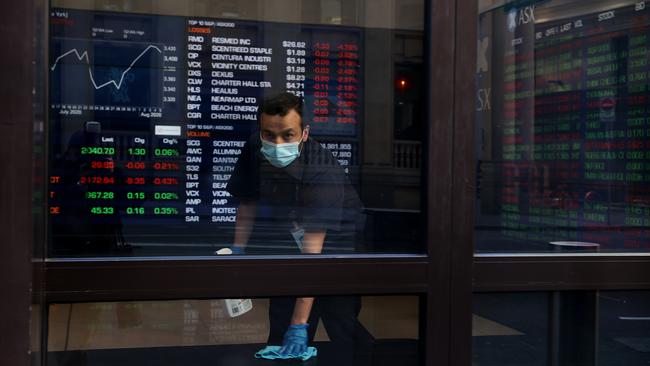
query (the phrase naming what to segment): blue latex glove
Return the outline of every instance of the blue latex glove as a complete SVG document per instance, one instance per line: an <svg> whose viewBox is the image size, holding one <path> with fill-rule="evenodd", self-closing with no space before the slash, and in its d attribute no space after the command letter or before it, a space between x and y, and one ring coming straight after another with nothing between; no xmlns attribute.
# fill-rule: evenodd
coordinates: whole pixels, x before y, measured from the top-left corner
<svg viewBox="0 0 650 366"><path fill-rule="evenodd" d="M245 254L245 247L234 246L233 244L233 246L229 247L232 251L232 255L241 255Z"/></svg>
<svg viewBox="0 0 650 366"><path fill-rule="evenodd" d="M306 352L307 348L308 336L307 332L308 324L295 324L289 326L283 337L283 342L282 346L278 352L281 356L294 355L300 355Z"/></svg>

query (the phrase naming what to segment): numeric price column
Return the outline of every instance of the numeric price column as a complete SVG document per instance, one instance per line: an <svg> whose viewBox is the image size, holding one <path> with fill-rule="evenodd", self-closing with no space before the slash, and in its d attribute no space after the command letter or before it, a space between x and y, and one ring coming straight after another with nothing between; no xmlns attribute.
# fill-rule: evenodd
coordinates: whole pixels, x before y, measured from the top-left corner
<svg viewBox="0 0 650 366"><path fill-rule="evenodd" d="M336 123L357 124L358 92L358 84L359 62L358 45L351 43L342 43L336 46L337 52L337 72L336 97L337 95Z"/></svg>
<svg viewBox="0 0 650 366"><path fill-rule="evenodd" d="M173 216L177 217L181 214L179 206L181 205L179 192L181 188L182 180L180 176L181 172L181 147L178 139L172 137L158 138L157 145L153 150L153 163L152 161L153 175L152 184L154 204L151 212L154 216L161 217L168 217ZM193 182L185 182L187 186Z"/></svg>
<svg viewBox="0 0 650 366"><path fill-rule="evenodd" d="M102 137L100 141L88 146L82 146L80 150L81 156L81 161L86 162L81 164L79 179L76 185L84 191L84 198L89 211L82 214L98 217L113 216L117 214L115 201L116 197L115 190L116 183L115 174L115 158L117 154L117 150L115 147L115 141L113 137Z"/></svg>
<svg viewBox="0 0 650 366"><path fill-rule="evenodd" d="M330 108L332 108L329 98L329 87L332 80L331 75L331 62L330 58L331 52L331 44L328 42L316 42L313 47L312 56L314 61L313 72L314 83L312 85L312 90L307 91L313 95L313 101L314 107L313 112L312 123L328 123L330 116Z"/></svg>
<svg viewBox="0 0 650 366"><path fill-rule="evenodd" d="M632 30L628 40L627 85L627 98L625 125L626 145L625 178L626 190L624 198L625 204L625 211L624 224L626 228L624 239L624 249L650 249L650 193L648 189L650 181L650 123L649 112L650 98L648 85L650 78L650 63L648 59L648 51L650 47L650 39L647 26ZM635 16L646 16L647 10L645 2L641 1L635 5Z"/></svg>
<svg viewBox="0 0 650 366"><path fill-rule="evenodd" d="M123 152L126 160L122 165L124 173L124 190L125 206L123 211L127 215L139 216L145 214L145 210L143 204L147 197L146 189L147 179L146 175L147 165L145 161L149 155L148 143L148 137L129 137L129 143Z"/></svg>
<svg viewBox="0 0 650 366"><path fill-rule="evenodd" d="M299 97L304 97L305 85L306 43L301 41L283 41L282 45L286 55L285 61L286 63L286 72L285 76L286 82L285 86L287 91Z"/></svg>

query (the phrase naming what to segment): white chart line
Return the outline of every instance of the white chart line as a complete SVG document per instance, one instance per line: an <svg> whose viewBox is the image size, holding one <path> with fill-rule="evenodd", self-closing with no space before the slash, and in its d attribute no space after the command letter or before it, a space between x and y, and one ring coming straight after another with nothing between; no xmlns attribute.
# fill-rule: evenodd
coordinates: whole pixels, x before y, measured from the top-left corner
<svg viewBox="0 0 650 366"><path fill-rule="evenodd" d="M89 76L93 85L96 90L98 90L108 85L112 84L119 90L121 87L124 80L125 76L132 68L137 61L146 53L151 49L154 49L161 53L163 52L159 48L153 45L149 45L145 50L134 59L126 70L122 72L119 82L115 82L115 80L111 80L98 86L94 79L87 51L80 54L77 49L73 49L63 54L56 59L52 67L51 66L51 71L54 71L60 60L73 53L74 53L79 60L85 59L88 66L88 70Z"/></svg>

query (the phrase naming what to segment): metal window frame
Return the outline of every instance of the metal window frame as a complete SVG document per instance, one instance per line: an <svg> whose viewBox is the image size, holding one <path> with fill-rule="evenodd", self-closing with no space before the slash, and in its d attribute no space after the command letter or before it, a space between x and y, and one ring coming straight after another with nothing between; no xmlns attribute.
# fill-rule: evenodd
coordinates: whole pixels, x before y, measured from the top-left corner
<svg viewBox="0 0 650 366"><path fill-rule="evenodd" d="M31 289L38 290L38 284L32 277L32 265L34 225L34 215L32 211L33 155L32 147L34 111L34 96L32 88L34 84L34 61L35 52L33 40L36 32L34 19L40 8L35 4L29 1L8 3L3 6L4 19L0 44L7 51L0 61L0 92L2 96L0 104L3 115L0 121L0 171L3 175L0 179L0 229L3 233L2 252L0 259L0 293L3 299L0 303L0 315L2 313L0 345L0 365L29 365L31 305L40 303L39 297L32 301Z"/></svg>
<svg viewBox="0 0 650 366"><path fill-rule="evenodd" d="M473 292L551 291L590 290L650 290L650 256L628 255L558 255L549 253L548 255L478 256L474 258Z"/></svg>

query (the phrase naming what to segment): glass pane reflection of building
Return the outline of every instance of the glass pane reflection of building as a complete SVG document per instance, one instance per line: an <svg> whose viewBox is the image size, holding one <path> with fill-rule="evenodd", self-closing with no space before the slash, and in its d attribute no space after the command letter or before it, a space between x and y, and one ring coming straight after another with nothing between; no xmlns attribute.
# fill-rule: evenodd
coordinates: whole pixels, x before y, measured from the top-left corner
<svg viewBox="0 0 650 366"><path fill-rule="evenodd" d="M362 217L364 225L355 228L356 238L332 253L421 253L423 220L421 187L423 108L423 1L388 1L383 7L356 1L272 2L253 1L132 3L128 1L105 1L91 5L80 1L53 0L50 13L49 98L49 256L109 256L212 255L216 250L232 246L239 202L227 192L227 185L246 142L258 137L257 109L264 98L284 90L304 98L303 124L311 126L309 135L329 151L362 203L343 210ZM275 254L289 254L297 243L279 242Z"/></svg>
<svg viewBox="0 0 650 366"><path fill-rule="evenodd" d="M647 251L650 247L650 161L648 96L649 9L646 1L545 1L520 3L515 2L483 11L479 18L477 81L477 169L478 175L476 252L572 252Z"/></svg>

